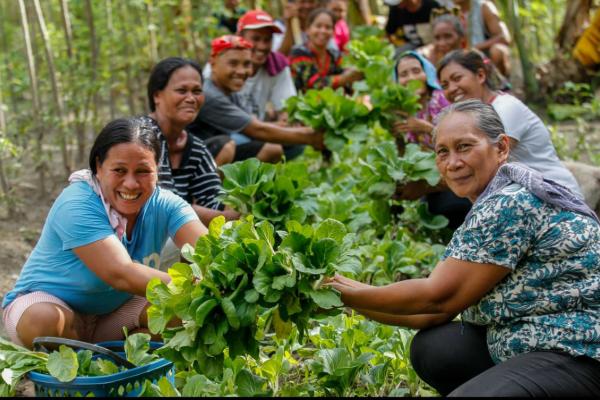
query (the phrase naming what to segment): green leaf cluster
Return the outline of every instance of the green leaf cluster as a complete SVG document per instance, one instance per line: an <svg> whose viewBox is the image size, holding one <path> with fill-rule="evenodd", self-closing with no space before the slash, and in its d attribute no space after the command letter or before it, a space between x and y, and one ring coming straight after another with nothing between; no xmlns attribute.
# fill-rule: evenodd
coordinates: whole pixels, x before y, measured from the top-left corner
<svg viewBox="0 0 600 400"><path fill-rule="evenodd" d="M257 319L259 311L276 307L277 323L276 330L285 331L286 325L295 324L302 333L306 330L310 318L326 310L331 310L342 305L338 294L330 289L320 289L319 284L324 277L333 275L336 270L342 271L354 269L357 263L348 252L352 238L340 222L326 219L313 227L291 220L286 223L286 230L276 231L268 220L255 223L252 215L244 219L226 223L223 217L214 218L209 227L209 233L198 240L194 251L185 250L184 254L191 264L177 263L168 272L172 279L167 285L157 279L150 281L147 290L147 298L152 305L148 311L150 329L154 333L161 333L166 342L158 353L182 365L190 366L208 377L218 376L222 372L225 349L232 358L241 355L258 356ZM169 329L168 324L174 316L183 322L182 326Z"/></svg>
<svg viewBox="0 0 600 400"><path fill-rule="evenodd" d="M397 184L403 184L412 181L426 180L429 185L434 186L439 182L440 177L435 162L435 156L433 152L421 150L420 146L412 143L407 145L403 156L399 157L396 145L393 141L380 143L377 147L369 149L365 158L359 160L363 170L363 177L362 188L374 198L384 199L389 198L394 194Z"/></svg>
<svg viewBox="0 0 600 400"><path fill-rule="evenodd" d="M310 89L305 94L289 98L286 103L288 114L291 121L297 121L318 131L323 131L325 135L324 141L327 148L333 151L340 151L347 142L364 142L369 134L369 109L356 99L345 96L342 89L334 90L328 87L320 90Z"/></svg>
<svg viewBox="0 0 600 400"><path fill-rule="evenodd" d="M307 215L300 204L304 196L305 189L312 184L303 165L295 163L283 163L275 164L263 163L254 157L243 161L226 165L221 167L225 177L223 185L225 193L223 197L223 202L231 206L243 215L253 215L258 220L265 220L275 224L277 228L283 227L286 220L295 220L303 223Z"/></svg>
<svg viewBox="0 0 600 400"><path fill-rule="evenodd" d="M355 86L355 88L362 92L367 92L368 89L372 90L385 87L392 83L393 79L394 59L394 47L385 40L376 36L370 36L357 40L352 40L347 44L348 54L344 57L343 62L345 67L352 67L361 71L365 77L363 84ZM365 88L364 83L367 83Z"/></svg>
<svg viewBox="0 0 600 400"><path fill-rule="evenodd" d="M413 80L406 85L402 85L391 82L387 85L383 87L373 89L371 93L371 102L373 106L373 117L378 119L382 125L389 127L389 125L403 113L403 118L413 115L421 109L420 98L416 91L424 85L421 81Z"/></svg>

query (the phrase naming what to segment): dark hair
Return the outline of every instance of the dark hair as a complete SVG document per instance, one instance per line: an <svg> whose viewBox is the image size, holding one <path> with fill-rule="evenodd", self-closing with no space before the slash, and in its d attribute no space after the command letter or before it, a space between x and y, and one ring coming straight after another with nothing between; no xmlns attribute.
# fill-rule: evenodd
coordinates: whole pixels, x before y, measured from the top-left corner
<svg viewBox="0 0 600 400"><path fill-rule="evenodd" d="M199 64L192 60L179 57L170 57L162 60L153 67L147 85L147 93L150 111L153 112L157 109L153 97L156 92L164 89L167 85L172 74L178 69L188 66L190 66L196 70L200 75L201 82L203 81L201 68Z"/></svg>
<svg viewBox="0 0 600 400"><path fill-rule="evenodd" d="M464 50L453 50L444 56L437 66L438 79L440 78L441 72L445 67L452 63L456 63L475 74L481 69L484 71L486 78L484 83L490 90L495 90L502 84L502 79L499 73L492 63L483 53L476 49Z"/></svg>
<svg viewBox="0 0 600 400"><path fill-rule="evenodd" d="M335 23L335 18L332 12L325 8L320 7L322 8L313 9L315 10L311 11L307 18L307 27L311 25L318 16L322 14L326 14L329 15L333 23Z"/></svg>
<svg viewBox="0 0 600 400"><path fill-rule="evenodd" d="M432 132L432 136L434 141L439 127L442 120L452 114L459 112L468 114L472 116L478 129L487 136L491 143L496 143L500 140L500 136L505 133L505 129L501 119L496 111L492 106L477 99L470 99L452 104L445 108L437 117L437 123Z"/></svg>
<svg viewBox="0 0 600 400"><path fill-rule="evenodd" d="M97 137L90 151L89 165L92 172L95 176L97 172L96 165L98 161L101 165L105 160L108 152L113 146L124 143L136 143L147 149L151 150L154 154L157 165L159 159L161 146L157 135L153 130L151 125L141 117L132 117L128 118L121 118L111 121L105 126Z"/></svg>
<svg viewBox="0 0 600 400"><path fill-rule="evenodd" d="M449 23L457 33L459 37L463 38L465 35L464 29L458 17L454 15L450 14L444 14L435 18L431 23L432 29L437 25L441 23Z"/></svg>

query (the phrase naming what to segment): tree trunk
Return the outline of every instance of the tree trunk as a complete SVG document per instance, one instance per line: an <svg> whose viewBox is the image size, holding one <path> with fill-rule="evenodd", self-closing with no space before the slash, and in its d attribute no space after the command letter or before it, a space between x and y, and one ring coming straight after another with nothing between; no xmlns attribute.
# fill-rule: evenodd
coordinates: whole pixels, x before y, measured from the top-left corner
<svg viewBox="0 0 600 400"><path fill-rule="evenodd" d="M549 98L568 81L576 82L590 82L591 77L584 67L576 60L572 56L572 51L576 44L577 40L582 33L589 20L589 14L594 1L590 0L570 0L566 2L566 10L562 25L556 38L559 49L556 53L555 57L548 62L536 67L536 75L539 82L539 90L540 96Z"/></svg>
<svg viewBox="0 0 600 400"><path fill-rule="evenodd" d="M149 29L150 58L154 64L159 61L158 57L158 48L156 36L156 29L154 24L153 24L154 4L153 0L146 0L147 21L147 25Z"/></svg>
<svg viewBox="0 0 600 400"><path fill-rule="evenodd" d="M506 9L508 12L508 17L510 29L513 34L514 40L517 47L522 68L525 88L526 97L530 100L539 100L539 92L537 79L536 79L534 66L529 57L529 53L525 43L524 37L522 36L518 14L518 0L507 0Z"/></svg>
<svg viewBox="0 0 600 400"><path fill-rule="evenodd" d="M10 63L10 53L8 43L6 27L6 23L8 20L8 18L0 18L0 34L2 45L2 52L4 60L3 60L7 73L6 79L2 81L7 84L10 93L11 115L17 115L19 107L14 85L12 83L14 79L13 70ZM5 8L7 3L0 2L0 10L3 16L6 15L6 10Z"/></svg>
<svg viewBox="0 0 600 400"><path fill-rule="evenodd" d="M89 38L90 42L91 57L90 59L91 79L94 84L96 83L98 76L97 70L98 68L98 52L99 54L98 44L94 20L93 8L91 0L85 0L85 14L88 27L90 34ZM86 153L87 139L85 131L85 123L83 123L77 134L77 163L79 164L83 163L86 157ZM93 127L98 114L98 97L96 88L92 88L92 93L89 94L92 100L92 116L91 118ZM83 111L83 115L86 116L87 106ZM83 120L87 119L85 116Z"/></svg>
<svg viewBox="0 0 600 400"><path fill-rule="evenodd" d="M116 113L116 101L115 84L117 80L114 73L114 68L110 68L109 99L109 104L110 118L111 120L115 119ZM113 24L112 0L106 0L105 3L106 7L107 19L107 27L109 35L113 36L114 27ZM110 43L108 47L108 59L111 60L115 59L114 54L114 46L112 45L114 41L110 39Z"/></svg>
<svg viewBox="0 0 600 400"><path fill-rule="evenodd" d="M2 151L2 144L0 144L0 188L2 192L2 196L4 197L6 206L7 206L8 216L14 215L16 211L11 196L11 186L7 176L4 166L4 155ZM2 93L0 89L0 140L4 137L6 137L7 129L6 117L4 111L4 107ZM0 76L0 82L2 82L2 76Z"/></svg>
<svg viewBox="0 0 600 400"><path fill-rule="evenodd" d="M60 2L61 12L61 16L62 24L64 32L65 40L67 47L67 56L72 59L73 52L72 47L73 49L72 41L73 43L72 27L70 19L70 15L67 0L61 0Z"/></svg>
<svg viewBox="0 0 600 400"><path fill-rule="evenodd" d="M130 115L136 115L137 112L135 104L135 99L134 95L135 91L134 81L131 70L131 61L128 56L125 60L125 66L127 94L127 102ZM130 41L129 40L129 36L126 27L126 21L122 21L119 25L120 29L120 39L126 54L132 54ZM119 2L118 5L120 7L119 14L123 16L128 14L125 2Z"/></svg>
<svg viewBox="0 0 600 400"><path fill-rule="evenodd" d="M583 31L589 21L589 15L593 0L570 0L566 2L566 10L562 25L558 33L556 40L560 50L565 51L571 51L575 45L577 40Z"/></svg>
<svg viewBox="0 0 600 400"><path fill-rule="evenodd" d="M46 195L46 188L45 165L43 157L42 148L44 137L44 130L40 122L40 118L41 106L38 89L37 76L35 61L33 53L28 20L24 0L18 0L23 36L25 44L26 52L33 104L32 105L32 113L34 120L34 129L38 131L35 147L34 158L37 162L36 168L39 174L39 194L40 198Z"/></svg>
<svg viewBox="0 0 600 400"><path fill-rule="evenodd" d="M59 120L61 121L62 132L59 132L59 140L63 161L63 165L67 178L72 169L71 167L70 156L67 148L66 131L63 129L68 126L65 122L63 102L58 84L55 66L49 37L42 9L38 0L33 0L37 23L40 30L44 46L46 61L49 71L49 76L55 105Z"/></svg>

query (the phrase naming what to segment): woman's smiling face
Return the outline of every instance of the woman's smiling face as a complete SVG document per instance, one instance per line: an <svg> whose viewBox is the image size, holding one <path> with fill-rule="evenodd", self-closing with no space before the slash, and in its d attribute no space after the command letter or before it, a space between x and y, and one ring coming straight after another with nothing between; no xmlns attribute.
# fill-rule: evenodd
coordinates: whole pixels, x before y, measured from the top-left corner
<svg viewBox="0 0 600 400"><path fill-rule="evenodd" d="M453 103L463 100L472 99L477 99L482 100L485 91L486 73L481 69L475 73L455 62L451 62L439 72L440 83L446 98Z"/></svg>
<svg viewBox="0 0 600 400"><path fill-rule="evenodd" d="M474 202L495 175L499 167L507 161L509 148L507 136L502 135L497 143L492 143L486 134L479 130L472 115L462 112L454 112L441 120L436 129L435 142L436 164L441 176L452 191L459 197L467 198Z"/></svg>
<svg viewBox="0 0 600 400"><path fill-rule="evenodd" d="M157 180L157 166L153 151L135 142L116 144L108 150L105 160L100 164L97 160L96 171L96 177L99 182L105 200L118 212L127 218L129 222L134 221L140 211L155 189Z"/></svg>

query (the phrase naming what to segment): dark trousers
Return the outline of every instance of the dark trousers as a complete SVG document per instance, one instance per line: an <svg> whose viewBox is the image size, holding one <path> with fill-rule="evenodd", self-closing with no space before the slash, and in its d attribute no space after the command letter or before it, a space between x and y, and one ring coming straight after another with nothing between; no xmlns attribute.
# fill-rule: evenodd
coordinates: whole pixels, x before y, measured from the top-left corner
<svg viewBox="0 0 600 400"><path fill-rule="evenodd" d="M494 364L487 349L485 328L467 323L453 322L420 331L414 338L411 347L411 362L418 375L442 395L452 397L473 396L494 397L498 396L531 397L567 396L574 397L600 396L600 362L588 357L576 357L563 353L551 351L541 351L522 354L499 364Z"/></svg>

